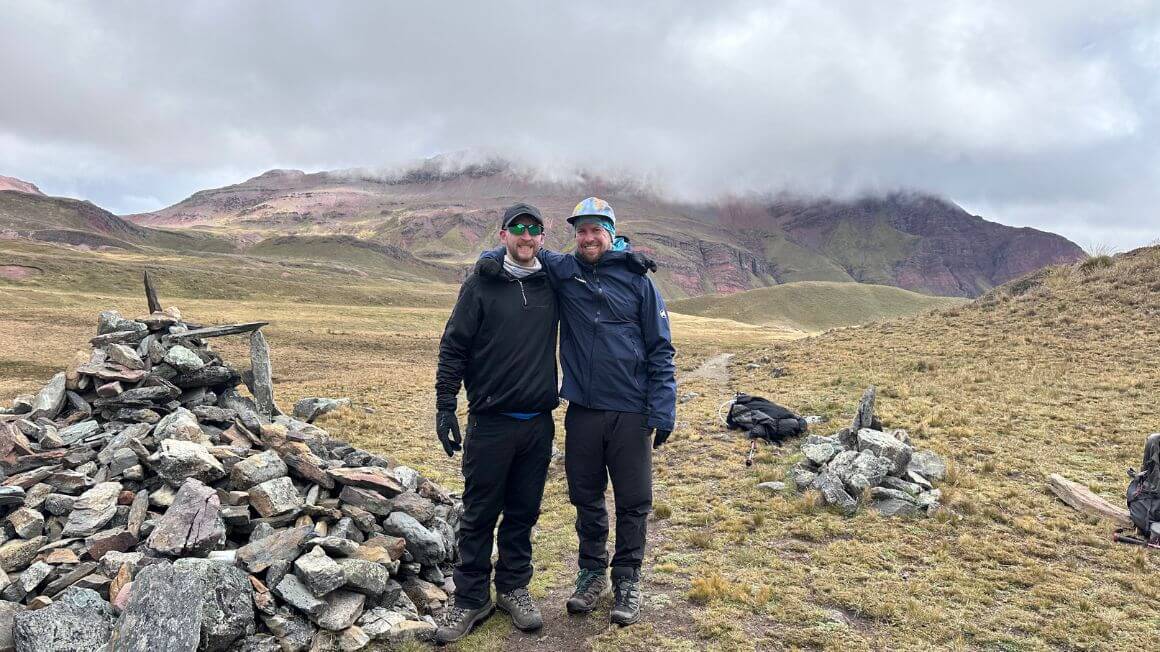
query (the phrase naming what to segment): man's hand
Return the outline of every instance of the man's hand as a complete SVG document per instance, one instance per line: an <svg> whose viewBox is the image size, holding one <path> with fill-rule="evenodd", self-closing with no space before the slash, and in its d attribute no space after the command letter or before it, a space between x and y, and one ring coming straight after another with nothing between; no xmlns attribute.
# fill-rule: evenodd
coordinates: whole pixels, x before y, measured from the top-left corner
<svg viewBox="0 0 1160 652"><path fill-rule="evenodd" d="M650 270L655 273L657 270L657 265L655 261L643 253L636 252L632 252L627 255L626 260L628 268L635 273L642 275L646 274Z"/></svg>
<svg viewBox="0 0 1160 652"><path fill-rule="evenodd" d="M671 430L656 429L654 437L653 448L656 449L663 445L671 435Z"/></svg>
<svg viewBox="0 0 1160 652"><path fill-rule="evenodd" d="M457 417L454 411L450 410L438 410L436 418L436 433L445 451L449 457L453 456L455 451L462 450L462 440Z"/></svg>
<svg viewBox="0 0 1160 652"><path fill-rule="evenodd" d="M503 264L499 261L487 256L478 259L474 269L477 274L485 278L498 278L502 276L503 270Z"/></svg>

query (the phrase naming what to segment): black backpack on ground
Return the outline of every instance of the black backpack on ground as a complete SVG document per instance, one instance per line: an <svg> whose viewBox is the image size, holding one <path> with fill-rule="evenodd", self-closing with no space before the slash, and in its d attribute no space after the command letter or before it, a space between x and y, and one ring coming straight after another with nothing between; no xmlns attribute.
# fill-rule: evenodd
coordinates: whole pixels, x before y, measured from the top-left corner
<svg viewBox="0 0 1160 652"><path fill-rule="evenodd" d="M805 433L808 429L805 420L783 407L764 398L739 393L735 398L725 421L729 427L735 429L747 430L749 438L766 440L772 443L779 443L785 439Z"/></svg>
<svg viewBox="0 0 1160 652"><path fill-rule="evenodd" d="M1153 433L1147 438L1144 449L1143 464L1139 472L1129 469L1130 482L1127 491L1127 503L1131 520L1143 536L1148 536L1153 523L1160 522L1160 433Z"/></svg>

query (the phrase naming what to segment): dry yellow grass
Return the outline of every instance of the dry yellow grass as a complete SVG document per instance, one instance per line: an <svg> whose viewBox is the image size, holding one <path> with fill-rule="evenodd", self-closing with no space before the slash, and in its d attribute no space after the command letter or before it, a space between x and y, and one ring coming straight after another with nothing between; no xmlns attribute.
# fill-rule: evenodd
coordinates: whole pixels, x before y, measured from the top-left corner
<svg viewBox="0 0 1160 652"><path fill-rule="evenodd" d="M1074 513L1046 492L1043 475L1057 471L1118 502L1126 481L1122 469L1137 464L1143 437L1160 426L1160 252L1151 250L1098 267L1060 269L969 305L915 318L795 340L793 333L673 316L681 370L689 371L716 353L735 353L728 383L700 377L680 387L701 395L678 407L680 428L655 460L656 504L646 565L646 623L623 630L609 629L595 616L576 624L558 616L574 571L575 537L560 466L554 465L535 542L536 575L532 587L550 619L542 639L512 633L506 617L495 617L458 649L1149 649L1160 629L1160 557L1110 541L1111 528ZM307 305L273 301L168 300L192 318L212 323L267 318L280 403L308 395L350 396L356 405L319 423L331 431L459 488L458 460L444 457L432 434L434 353L448 309ZM761 479L779 479L795 459L792 448L762 450L754 467L744 468L745 440L722 432L716 410L736 390L762 394L802 413L830 416L824 434L847 420L864 385L880 387L879 413L890 426L907 428L918 443L951 459L953 470L943 489L952 510L937 519L885 519L864 511L849 519L816 507L816 496L767 496L753 487ZM73 294L8 286L0 290L0 400L35 389L93 334L96 311L113 306L135 315L145 308L137 295ZM226 359L245 364L244 340L221 343ZM785 367L789 375L771 379L772 367Z"/></svg>

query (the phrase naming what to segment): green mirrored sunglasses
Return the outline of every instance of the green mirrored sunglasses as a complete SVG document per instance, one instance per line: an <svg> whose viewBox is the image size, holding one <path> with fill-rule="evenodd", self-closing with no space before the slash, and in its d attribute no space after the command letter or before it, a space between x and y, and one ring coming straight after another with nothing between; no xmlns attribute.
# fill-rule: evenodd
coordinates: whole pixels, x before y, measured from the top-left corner
<svg viewBox="0 0 1160 652"><path fill-rule="evenodd" d="M522 236L526 232L533 236L537 236L542 234L544 230L544 226L537 224L528 225L522 224L514 224L507 227L507 231L516 236Z"/></svg>

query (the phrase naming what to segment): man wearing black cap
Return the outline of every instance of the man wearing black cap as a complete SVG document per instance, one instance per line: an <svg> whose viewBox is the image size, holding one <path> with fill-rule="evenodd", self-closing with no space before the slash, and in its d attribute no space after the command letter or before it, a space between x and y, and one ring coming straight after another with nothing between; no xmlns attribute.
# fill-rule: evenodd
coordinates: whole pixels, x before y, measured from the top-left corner
<svg viewBox="0 0 1160 652"><path fill-rule="evenodd" d="M538 519L555 430L551 412L558 404L556 354L558 316L555 294L537 256L544 239L544 223L538 208L518 203L505 211L499 235L505 249L502 272L490 275L472 274L464 283L441 340L436 383L436 434L449 456L463 449L464 509L459 531L459 563L454 572L455 598L435 636L440 644L460 639L492 614L496 606L510 614L516 627L527 632L542 627L542 617L526 588L532 576L531 530ZM456 407L460 382L466 387L469 411L465 442L460 436ZM495 569L496 605L490 600L491 558L495 525L502 513L498 536L499 559Z"/></svg>

